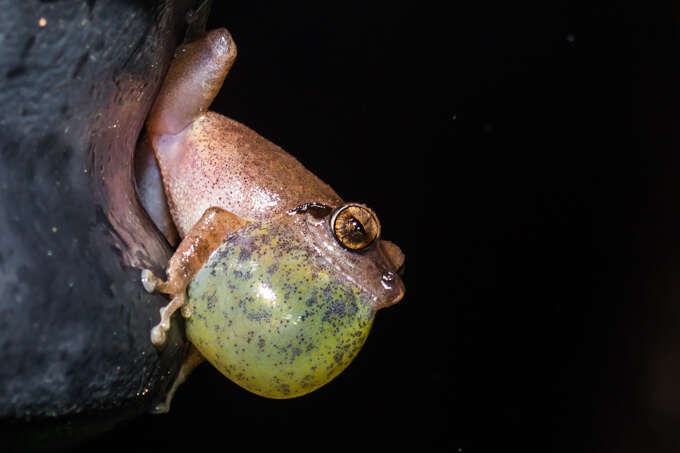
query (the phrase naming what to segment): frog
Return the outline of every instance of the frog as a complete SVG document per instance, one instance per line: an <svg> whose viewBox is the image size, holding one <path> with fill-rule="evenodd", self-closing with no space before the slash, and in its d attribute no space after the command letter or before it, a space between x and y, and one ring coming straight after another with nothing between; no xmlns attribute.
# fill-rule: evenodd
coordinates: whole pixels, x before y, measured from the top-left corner
<svg viewBox="0 0 680 453"><path fill-rule="evenodd" d="M330 187L287 152L240 123L209 110L236 58L237 50L231 34L223 28L207 32L178 48L147 120L140 146L154 155L156 164L147 166L162 188L140 194L141 201L170 243L179 242L165 270L165 279L144 268L140 276L145 291L166 294L171 300L160 309L160 320L150 331L150 341L161 349L165 343L173 314L179 309L191 348L164 402L156 407L155 412L167 412L176 389L196 366L206 360L235 384L265 398L286 399L306 395L331 381L351 363L365 342L378 310L395 304L404 298L405 288L401 274L405 257L399 246L381 238L381 225L376 213L363 203L345 201Z"/></svg>

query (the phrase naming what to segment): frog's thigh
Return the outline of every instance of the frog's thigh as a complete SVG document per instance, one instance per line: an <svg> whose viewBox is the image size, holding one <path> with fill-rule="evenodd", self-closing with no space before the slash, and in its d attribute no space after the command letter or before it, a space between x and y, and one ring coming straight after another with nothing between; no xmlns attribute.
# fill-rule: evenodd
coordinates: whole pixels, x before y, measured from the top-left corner
<svg viewBox="0 0 680 453"><path fill-rule="evenodd" d="M222 28L209 32L199 39L181 46L177 51L147 121L147 128L152 135L170 134L175 136L200 116L205 113L220 89L224 80L236 57L236 46L228 31Z"/></svg>

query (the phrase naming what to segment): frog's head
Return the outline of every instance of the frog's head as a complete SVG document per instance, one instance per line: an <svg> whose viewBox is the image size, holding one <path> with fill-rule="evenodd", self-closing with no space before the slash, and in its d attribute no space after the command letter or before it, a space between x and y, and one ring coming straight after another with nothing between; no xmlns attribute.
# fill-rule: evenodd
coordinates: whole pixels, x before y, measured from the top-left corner
<svg viewBox="0 0 680 453"><path fill-rule="evenodd" d="M405 289L399 274L403 266L404 256L398 246L391 242L380 239L381 226L377 216L370 208L358 203L349 203L335 209L321 204L311 203L298 207L288 213L294 217L290 227L298 231L306 242L317 254L316 259L335 269L337 278L344 279L346 283L359 289L368 296L375 310L395 304L403 298Z"/></svg>
<svg viewBox="0 0 680 453"><path fill-rule="evenodd" d="M338 375L356 356L368 335L376 310L401 301L405 290L398 272L404 256L396 245L380 239L380 225L376 214L365 206L353 203L334 208L311 202L280 216L250 224L227 239L211 256L188 288L188 300L193 315L187 320L187 334L192 342L211 363L234 382L255 393L272 398L290 398L313 391Z"/></svg>

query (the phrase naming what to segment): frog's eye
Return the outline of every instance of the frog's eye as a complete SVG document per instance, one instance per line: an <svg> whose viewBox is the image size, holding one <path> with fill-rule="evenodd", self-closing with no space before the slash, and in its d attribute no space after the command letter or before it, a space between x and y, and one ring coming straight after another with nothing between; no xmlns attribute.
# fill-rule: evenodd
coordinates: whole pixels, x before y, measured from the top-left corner
<svg viewBox="0 0 680 453"><path fill-rule="evenodd" d="M358 251L370 245L379 237L380 231L380 224L374 212L365 206L357 204L347 204L336 210L330 220L330 227L335 237L342 246L353 251Z"/></svg>

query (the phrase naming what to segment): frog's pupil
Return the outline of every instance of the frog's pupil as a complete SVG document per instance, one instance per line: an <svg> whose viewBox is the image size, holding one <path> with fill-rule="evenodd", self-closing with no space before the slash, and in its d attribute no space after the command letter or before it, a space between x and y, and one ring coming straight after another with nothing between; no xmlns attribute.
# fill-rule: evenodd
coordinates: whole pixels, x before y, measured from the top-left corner
<svg viewBox="0 0 680 453"><path fill-rule="evenodd" d="M362 224L359 220L352 216L349 220L354 230L365 236L367 234Z"/></svg>

